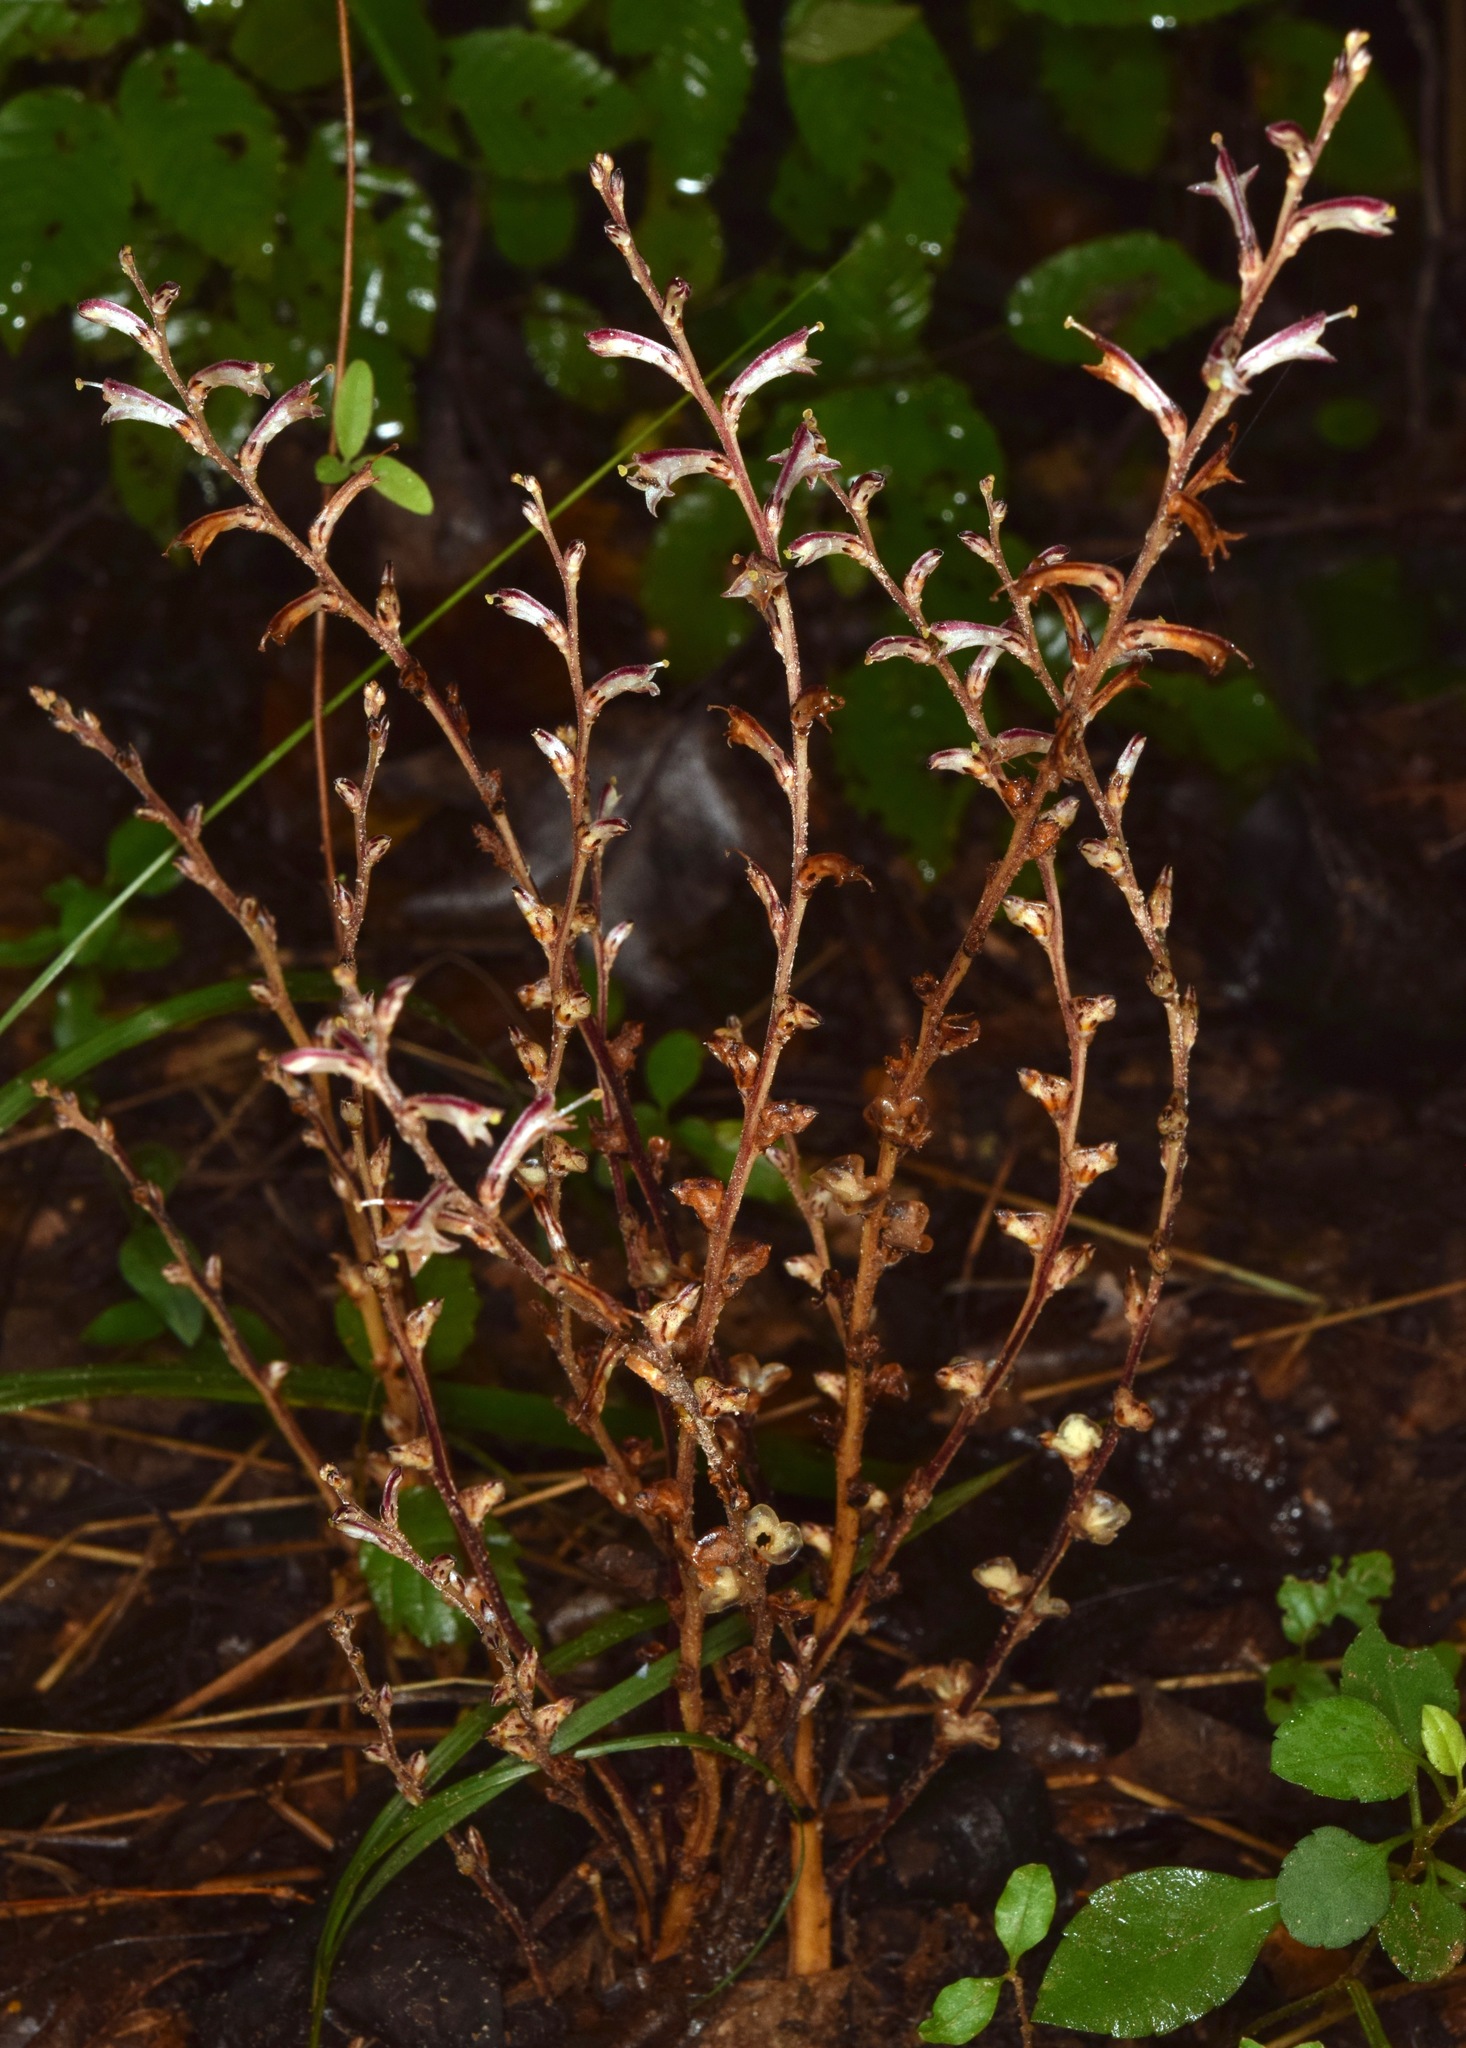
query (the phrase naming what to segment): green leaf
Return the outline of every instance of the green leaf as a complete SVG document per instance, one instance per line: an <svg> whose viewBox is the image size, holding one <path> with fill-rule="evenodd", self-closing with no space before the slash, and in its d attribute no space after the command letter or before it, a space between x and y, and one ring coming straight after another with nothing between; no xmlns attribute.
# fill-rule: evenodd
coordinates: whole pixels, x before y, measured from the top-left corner
<svg viewBox="0 0 1466 2048"><path fill-rule="evenodd" d="M617 55L651 59L631 83L644 112L644 127L652 142L659 171L685 193L704 191L719 169L725 150L740 122L753 73L754 47L742 0L680 0L670 9L664 0L610 0L609 25L611 47Z"/></svg>
<svg viewBox="0 0 1466 2048"><path fill-rule="evenodd" d="M425 1357L430 1370L444 1371L457 1363L470 1344L483 1306L467 1256L462 1253L433 1255L424 1263L412 1281L420 1304L437 1298L444 1303L426 1347Z"/></svg>
<svg viewBox="0 0 1466 2048"><path fill-rule="evenodd" d="M155 1308L139 1297L115 1305L103 1311L88 1324L82 1333L82 1342L106 1347L147 1343L162 1334L167 1326Z"/></svg>
<svg viewBox="0 0 1466 2048"><path fill-rule="evenodd" d="M784 79L796 125L810 153L834 176L852 184L869 168L882 170L895 182L961 169L967 160L969 141L959 89L940 47L917 10L861 6L830 13L830 0L796 0L785 18ZM890 30L877 40L836 54L833 47L842 27L847 41L862 28ZM812 61L807 53L812 46L831 52ZM852 23L855 13L872 17L868 23ZM904 17L892 26L892 14Z"/></svg>
<svg viewBox="0 0 1466 2048"><path fill-rule="evenodd" d="M686 483L658 516L643 575L642 606L654 633L654 651L670 658L673 681L684 684L711 671L749 636L758 620L750 605L719 599L732 577L731 554L747 544L747 524L737 500L724 487L708 482Z"/></svg>
<svg viewBox="0 0 1466 2048"><path fill-rule="evenodd" d="M1373 1802L1403 1795L1415 1782L1417 1765L1384 1713L1364 1699L1342 1696L1310 1703L1293 1714L1280 1728L1272 1744L1271 1768L1278 1777L1326 1797Z"/></svg>
<svg viewBox="0 0 1466 2048"><path fill-rule="evenodd" d="M903 661L852 670L833 685L845 703L834 719L834 753L844 796L858 810L877 819L915 863L923 880L931 882L952 862L961 822L973 795L968 778L931 772L927 764L932 752L968 741L966 721L939 678L929 670Z"/></svg>
<svg viewBox="0 0 1466 2048"><path fill-rule="evenodd" d="M352 465L335 456L326 455L317 459L313 469L316 480L327 485L336 485L346 482L354 472Z"/></svg>
<svg viewBox="0 0 1466 2048"><path fill-rule="evenodd" d="M1421 1709L1422 1739L1426 1756L1432 1767L1443 1775L1460 1778L1466 1769L1466 1737L1455 1715L1448 1710L1428 1701Z"/></svg>
<svg viewBox="0 0 1466 2048"><path fill-rule="evenodd" d="M1452 1719L1459 1706L1456 1688L1430 1650L1407 1650L1389 1643L1375 1623L1360 1630L1344 1657L1340 1675L1340 1690L1344 1695L1369 1702L1385 1716L1406 1745L1417 1752L1421 1746L1422 1709L1429 1702Z"/></svg>
<svg viewBox="0 0 1466 2048"><path fill-rule="evenodd" d="M1335 1556L1325 1580L1305 1580L1289 1575L1282 1581L1277 1597L1282 1616L1282 1630L1289 1641L1301 1646L1342 1615L1361 1627L1377 1619L1378 1605L1388 1598L1394 1583L1394 1568L1388 1553L1379 1551L1354 1554L1346 1566Z"/></svg>
<svg viewBox="0 0 1466 2048"><path fill-rule="evenodd" d="M0 329L13 352L33 323L53 309L110 283L116 276L116 251L128 232L131 192L118 127L110 111L68 88L50 87L15 95L0 108L0 278Z"/></svg>
<svg viewBox="0 0 1466 2048"><path fill-rule="evenodd" d="M596 410L612 410L625 403L625 386L619 362L594 357L584 343L585 332L606 324L599 310L589 301L553 287L538 286L534 292L522 328L526 349L536 370L549 387L575 403Z"/></svg>
<svg viewBox="0 0 1466 2048"><path fill-rule="evenodd" d="M1010 1964L1015 1964L1046 1937L1052 1924L1057 1903L1053 1876L1045 1864L1033 1863L1016 1868L1008 1880L994 1910L994 1928L1007 1953Z"/></svg>
<svg viewBox="0 0 1466 2048"><path fill-rule="evenodd" d="M430 515L434 509L434 500L427 482L414 470L393 456L374 456L372 463L378 493L390 502L409 512L422 516Z"/></svg>
<svg viewBox="0 0 1466 2048"><path fill-rule="evenodd" d="M1135 176L1149 175L1160 161L1170 127L1172 71L1167 45L1148 25L1129 30L1052 28L1044 38L1040 80L1065 129L1097 160Z"/></svg>
<svg viewBox="0 0 1466 2048"><path fill-rule="evenodd" d="M1252 674L1234 674L1219 682L1201 681L1193 674L1156 669L1148 673L1146 691L1125 698L1116 709L1127 730L1137 725L1177 758L1202 761L1230 782L1270 782L1284 764L1313 759L1312 747Z"/></svg>
<svg viewBox="0 0 1466 2048"><path fill-rule="evenodd" d="M72 0L10 0L5 19L0 19L0 44L8 57L25 54L78 61L100 56L136 33L141 21L141 0L87 0L75 5Z"/></svg>
<svg viewBox="0 0 1466 2048"><path fill-rule="evenodd" d="M585 8L588 0L528 0L528 15L533 26L553 33L566 26Z"/></svg>
<svg viewBox="0 0 1466 2048"><path fill-rule="evenodd" d="M1364 1841L1342 1828L1327 1826L1314 1831L1297 1844L1282 1863L1277 1882L1277 1901L1288 1933L1309 1947L1342 1948L1363 1937L1386 1911L1391 1900L1387 1850L1382 1845Z"/></svg>
<svg viewBox="0 0 1466 2048"><path fill-rule="evenodd" d="M1100 1887L1066 1929L1043 1980L1034 2015L1035 2021L1124 2038L1167 2032L1221 2005L1241 1987L1278 1915L1273 1882L1240 1879L1206 1871L1162 1868L1143 1871Z"/></svg>
<svg viewBox="0 0 1466 2048"><path fill-rule="evenodd" d="M300 0L248 0L229 44L235 62L273 90L293 93L329 84L340 76L340 50L333 10L321 5L302 5Z"/></svg>
<svg viewBox="0 0 1466 2048"><path fill-rule="evenodd" d="M1453 1969L1466 1949L1466 1911L1440 1891L1433 1878L1429 1877L1422 1883L1395 1883L1389 1908L1379 1926L1379 1936L1384 1949L1404 1977L1413 1982L1430 1982Z"/></svg>
<svg viewBox="0 0 1466 2048"><path fill-rule="evenodd" d="M1072 27L1132 27L1153 25L1156 19L1146 0L1016 0L1022 12L1042 15L1051 21ZM1255 4L1255 0L1167 0L1165 15L1170 26L1200 22Z"/></svg>
<svg viewBox="0 0 1466 2048"><path fill-rule="evenodd" d="M365 360L358 358L348 364L338 379L333 404L333 421L337 442L342 456L348 463L359 454L366 442L375 408L375 387L371 367Z"/></svg>
<svg viewBox="0 0 1466 2048"><path fill-rule="evenodd" d="M647 1085L653 1100L666 1112L695 1085L703 1066L705 1054L702 1041L690 1030L673 1030L656 1040L646 1055L644 1069Z"/></svg>
<svg viewBox="0 0 1466 2048"><path fill-rule="evenodd" d="M133 1230L120 1247L117 1266L123 1278L186 1346L194 1344L203 1332L206 1311L195 1294L164 1279L162 1270L174 1262L174 1255L161 1231L153 1223L146 1223Z"/></svg>
<svg viewBox="0 0 1466 2048"><path fill-rule="evenodd" d="M443 45L429 21L422 0L351 0L351 21L397 100L399 115L409 132L441 153L455 157L460 153L450 120L443 82Z"/></svg>
<svg viewBox="0 0 1466 2048"><path fill-rule="evenodd" d="M156 821L139 817L130 817L117 826L109 836L106 851L105 887L109 890L119 890L129 885L151 865L157 855L176 852L176 842L167 827ZM146 897L159 897L180 886L182 878L171 864L159 873L144 881L138 893Z"/></svg>
<svg viewBox="0 0 1466 2048"><path fill-rule="evenodd" d="M370 1543L359 1546L358 1559L367 1588L382 1624L390 1632L404 1631L428 1649L446 1648L473 1640L475 1632L467 1618L451 1607L415 1569ZM462 1556L448 1512L439 1495L430 1486L417 1486L400 1495L400 1525L403 1533L426 1563L441 1554L450 1554L461 1567Z"/></svg>
<svg viewBox="0 0 1466 2048"><path fill-rule="evenodd" d="M700 1117L686 1116L675 1122L675 1134L687 1150L716 1176L725 1180L731 1171L741 1138L742 1122L737 1118L720 1119L710 1122ZM747 1193L750 1199L785 1205L791 1199L786 1184L774 1166L760 1154L755 1160L747 1182Z"/></svg>
<svg viewBox="0 0 1466 2048"><path fill-rule="evenodd" d="M1313 1701L1335 1696L1336 1687L1328 1672L1319 1665L1302 1656L1292 1656L1275 1661L1266 1672L1264 1707L1268 1718L1275 1726L1283 1723L1303 1706Z"/></svg>
<svg viewBox="0 0 1466 2048"><path fill-rule="evenodd" d="M1235 291L1204 273L1179 244L1145 229L1079 243L1045 260L1016 283L1007 302L1007 320L1013 340L1028 353L1059 363L1092 360L1094 347L1083 336L1064 327L1069 316L1142 358L1222 315L1235 301Z"/></svg>
<svg viewBox="0 0 1466 2048"><path fill-rule="evenodd" d="M726 250L721 219L708 198L657 183L634 227L637 241L655 277L684 276L696 293L708 293L718 283Z"/></svg>
<svg viewBox="0 0 1466 2048"><path fill-rule="evenodd" d="M640 115L631 93L588 52L563 40L516 27L472 31L449 42L449 95L462 112L489 167L503 177L548 180L578 170L599 150L615 148L636 132Z"/></svg>
<svg viewBox="0 0 1466 2048"><path fill-rule="evenodd" d="M1408 123L1377 68L1357 91L1321 159L1317 180L1327 188L1387 196L1413 190L1419 182L1418 162ZM1292 118L1312 133L1319 117L1322 93L1339 50L1339 34L1321 22L1270 12L1246 40L1255 104L1262 122Z"/></svg>
<svg viewBox="0 0 1466 2048"><path fill-rule="evenodd" d="M541 268L559 261L568 253L574 238L579 192L566 180L535 182L501 177L493 182L488 195L489 218L496 244L506 259L525 269ZM583 337L577 337L583 350Z"/></svg>
<svg viewBox="0 0 1466 2048"><path fill-rule="evenodd" d="M920 9L914 5L894 4L894 0L817 0L799 12L796 24L786 33L784 52L786 63L816 65L831 63L847 57L867 55L879 49L920 19Z"/></svg>
<svg viewBox="0 0 1466 2048"><path fill-rule="evenodd" d="M968 1977L949 1984L938 1994L930 2014L918 2027L919 2038L924 2042L939 2044L965 2044L984 2031L994 2016L1004 1981L1001 1977L980 1978Z"/></svg>
<svg viewBox="0 0 1466 2048"><path fill-rule="evenodd" d="M126 69L118 88L117 104L127 156L137 182L159 213L207 254L252 276L268 272L279 195L280 139L270 112L237 74L190 45L177 43L141 52Z"/></svg>

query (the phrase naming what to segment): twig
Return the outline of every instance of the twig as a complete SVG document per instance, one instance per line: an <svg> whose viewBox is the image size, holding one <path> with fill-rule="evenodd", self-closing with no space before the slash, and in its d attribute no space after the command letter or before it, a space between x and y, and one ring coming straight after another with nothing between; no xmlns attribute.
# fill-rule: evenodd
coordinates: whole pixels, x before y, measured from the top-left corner
<svg viewBox="0 0 1466 2048"><path fill-rule="evenodd" d="M1232 1349L1241 1350L1299 1335L1310 1336L1317 1331L1390 1313L1400 1309L1451 1296L1466 1291L1466 1277L1402 1295L1331 1312L1309 1320L1269 1327L1265 1330L1245 1333L1233 1338Z"/></svg>

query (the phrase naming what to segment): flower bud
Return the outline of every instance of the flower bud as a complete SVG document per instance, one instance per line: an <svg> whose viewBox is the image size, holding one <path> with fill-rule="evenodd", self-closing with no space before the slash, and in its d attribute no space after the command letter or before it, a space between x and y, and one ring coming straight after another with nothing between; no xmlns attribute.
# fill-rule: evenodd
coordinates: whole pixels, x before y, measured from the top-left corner
<svg viewBox="0 0 1466 2048"><path fill-rule="evenodd" d="M1101 1546L1111 1544L1131 1518L1131 1510L1114 1496L1097 1490L1084 1503L1073 1518L1073 1525L1077 1534L1086 1540Z"/></svg>
<svg viewBox="0 0 1466 2048"><path fill-rule="evenodd" d="M1081 1472L1087 1468L1103 1441L1104 1432L1100 1425L1087 1415L1075 1412L1065 1417L1056 1430L1044 1434L1041 1441L1060 1456L1072 1471Z"/></svg>

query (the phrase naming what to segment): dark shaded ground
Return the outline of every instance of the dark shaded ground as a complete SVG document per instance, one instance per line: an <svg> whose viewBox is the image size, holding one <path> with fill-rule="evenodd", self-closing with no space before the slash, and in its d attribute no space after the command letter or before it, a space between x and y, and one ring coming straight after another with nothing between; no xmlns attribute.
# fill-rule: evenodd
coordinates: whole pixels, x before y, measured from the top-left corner
<svg viewBox="0 0 1466 2048"><path fill-rule="evenodd" d="M1028 1647L1011 1678L1053 1702L1005 1709L1001 1755L952 1770L840 1902L840 1971L812 1988L757 1974L715 2009L628 1972L567 1875L584 1851L568 1820L517 1794L486 1825L496 1870L545 1928L559 2004L528 1998L508 1941L434 1850L372 1911L341 1962L325 2039L388 2048L896 2041L950 1976L997 1965L985 1912L1014 1861L1051 1859L1070 1893L1150 1861L1269 1871L1299 1815L1267 1770L1258 1684L1155 1691L1154 1680L1254 1670L1282 1649L1272 1597L1280 1575L1362 1547L1390 1549L1400 1574L1390 1622L1406 1641L1458 1633L1466 1589L1466 1295L1237 1349L1234 1339L1306 1317L1307 1307L1183 1260L1147 1387L1158 1424L1114 1469L1135 1520L1119 1544L1067 1568L1072 1618ZM1309 664L1295 585L1386 537L1412 561L1449 661L1461 662L1454 364L1431 342L1431 431L1406 439L1402 373L1420 245L1410 225L1385 257L1328 248L1310 286L1366 301L1358 342L1397 425L1367 460L1305 446L1282 392L1246 443L1240 521L1260 535L1214 577L1168 567L1162 609L1226 631L1255 651L1316 743L1316 760L1259 793L1152 750L1132 807L1146 869L1176 864L1180 953L1204 1000L1183 1245L1346 1306L1442 1285L1464 1270L1466 696L1346 695ZM239 1717L173 1746L19 1750L5 1765L0 2048L296 2048L321 1900L384 1792L322 1629L212 1704ZM46 683L96 707L179 799L211 796L303 712L305 646L262 664L252 642L294 579L253 540L183 573L98 500L105 458L56 336L5 367L4 545L44 557L0 586L0 925L37 923L42 886L77 867L94 877L120 791L43 726L20 686ZM289 1470L242 1411L122 1403L11 1421L0 1446L0 1721L117 1732L163 1716L340 1597L346 1583L307 1503ZM993 330L1000 284L1025 252L1125 221L1121 198L1052 157L1021 92L983 105L974 189L1012 202L973 208L938 310L938 358L971 380L1014 451L1016 523L1120 552L1136 501L1106 482L1126 452L1086 382L1018 359ZM302 1357L333 1358L330 1216L281 1105L255 1084L263 1026L226 1020L105 1070L98 1088L128 1142L164 1141L186 1160L177 1214ZM652 1033L754 1004L767 949L724 851L773 833L755 776L708 739L707 703L771 699L768 665L749 654L626 734L623 780L643 777L622 906L644 936L629 999ZM1045 1062L1054 1022L1026 952L997 939L978 985L982 1045L943 1071L935 1140L911 1178L933 1210L934 1253L894 1276L884 1325L918 1392L874 1448L899 1461L930 1441L932 1368L998 1328L1022 1267L1008 1246L986 1244L967 1292L950 1290L986 1183L1013 1142L1012 1187L1046 1192L1046 1131L1014 1105L1013 1066ZM515 529L504 473L531 466L557 491L596 454L533 381L500 309L505 283L462 230L447 344L424 389L427 467L446 510L425 535L386 514L352 541L363 584L388 552L419 614ZM399 704L381 823L399 842L379 881L370 964L415 969L444 1023L423 1023L413 1058L441 1083L462 1057L500 1059L529 955L418 715ZM947 954L991 849L975 809L955 868L930 890L831 795L821 821L880 881L819 905L802 989L829 1023L790 1064L829 1155L858 1146L872 1069L914 1018L908 978ZM1049 1527L1059 1496L1036 1458L904 1560L901 1593L838 1675L832 1825L853 1830L925 1739L918 1709L887 1710L901 1664L980 1650L993 1624L967 1569ZM80 1329L113 1299L123 1205L83 1147L26 1129L0 1142L0 1301L7 1372L83 1361ZM1092 1197L1096 1217L1144 1233L1164 1064L1130 944L1096 878L1080 867L1070 882L1082 979L1122 1000L1090 1095L1092 1131L1120 1139L1123 1168ZM325 964L307 762L298 754L215 829L220 863L280 911L297 965ZM458 681L488 751L524 789L525 727L559 715L537 652L475 602L437 629L423 650L440 681ZM1113 1367L1123 1245L1104 1244L1092 1287L1066 1296L1028 1357L1025 1386L961 1470L1022 1454L1080 1392L1045 1394ZM568 522L591 543L588 640L603 665L639 655L640 503L598 492ZM521 1522L533 1592L552 1633L574 1634L608 1592L579 1562L618 1526L574 1494ZM485 1269L486 1312L467 1375L544 1388L542 1345L513 1284ZM829 1340L794 1287L766 1277L737 1306L762 1355L787 1358L802 1396ZM206 905L172 896L190 984L244 969L229 933ZM769 1851L719 1938L736 1962L776 1902L779 1813L767 1810ZM1390 2009L1398 2048L1460 2038L1458 1986ZM1247 1997L1259 2012L1318 1982L1318 1958L1275 1939ZM815 667L849 661L872 623L814 595L806 629ZM373 1665L401 1680L465 1677L455 1662L372 1641ZM15 1031L15 1067L50 1048L41 1009ZM321 1452L350 1458L350 1427L314 1417ZM728 1116L733 1097L706 1077L687 1109ZM453 1699L411 1709L424 1737L448 1724ZM174 969L127 984L129 1000L180 986ZM1220 31L1206 106L1232 90ZM1410 75L1394 19L1380 21L1386 60ZM303 461L281 496L303 509L313 490ZM348 770L358 744L349 711L333 744ZM332 642L332 684L348 679L357 651ZM44 1548L85 1524L93 1554ZM1455 283L1448 263L1435 318L1445 334Z"/></svg>

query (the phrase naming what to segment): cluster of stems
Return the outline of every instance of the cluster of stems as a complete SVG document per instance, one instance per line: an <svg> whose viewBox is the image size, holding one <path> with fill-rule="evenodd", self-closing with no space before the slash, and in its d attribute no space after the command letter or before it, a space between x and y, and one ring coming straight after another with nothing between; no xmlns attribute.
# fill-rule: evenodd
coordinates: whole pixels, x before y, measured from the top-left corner
<svg viewBox="0 0 1466 2048"><path fill-rule="evenodd" d="M1134 1385L1169 1269L1186 1157L1188 1079L1198 1011L1170 956L1171 874L1143 885L1125 833L1125 804L1143 743L1133 739L1106 773L1091 753L1093 721L1163 653L1220 671L1237 652L1215 635L1141 614L1142 591L1167 548L1189 532L1211 565L1231 540L1205 502L1231 476L1221 427L1258 376L1288 360L1325 360L1322 313L1249 347L1250 330L1280 269L1316 231L1386 232L1390 210L1371 200L1302 203L1318 155L1369 63L1362 36L1349 37L1312 136L1285 122L1269 132L1289 168L1272 238L1259 242L1240 175L1221 145L1210 183L1237 235L1239 304L1202 367L1206 394L1193 420L1119 346L1098 336L1092 372L1150 412L1166 444L1165 476L1147 534L1129 573L1049 547L1017 574L1003 552L1004 507L984 481L985 527L961 539L992 570L1002 623L928 618L935 550L901 573L886 564L872 513L882 476L848 477L806 411L767 490L755 485L740 433L745 406L768 383L814 369L804 328L762 353L715 397L686 333L687 285L656 283L629 227L621 174L602 156L590 173L617 246L661 336L608 327L586 337L596 354L648 363L670 377L708 429L703 445L640 453L624 472L653 509L689 476L735 494L750 532L726 598L753 605L784 676L789 730L781 741L745 710L729 710L727 738L762 759L788 808L788 874L747 863L775 954L765 1027L757 1044L734 1021L706 1041L741 1097L742 1129L728 1175L669 1180L670 1145L644 1136L631 1105L640 1026L611 1027L612 973L630 927L603 923L605 863L628 826L592 761L596 723L621 694L658 692L656 662L588 678L578 617L583 544L561 546L534 478L517 479L560 588L557 607L512 588L489 600L547 637L564 664L572 721L534 734L568 806L569 861L562 893L543 890L513 828L499 775L481 764L457 696L437 689L405 644L390 566L372 605L353 596L327 558L336 521L373 482L370 464L333 494L302 539L261 489L259 459L281 428L317 415L309 384L278 398L233 455L208 425L208 395L223 383L264 394L261 365L227 362L184 378L167 341L173 287L152 293L123 254L144 313L93 300L83 310L145 348L178 403L107 380L108 418L146 418L183 435L241 494L179 536L196 558L231 528L270 534L302 564L310 587L270 621L268 643L329 612L362 631L438 724L481 802L480 843L504 871L543 962L512 1037L527 1083L517 1106L402 1091L391 1070L392 1036L409 984L362 993L357 958L373 870L389 849L367 817L388 734L385 692L367 686L365 772L334 787L352 820L353 876L331 878L340 1010L312 1035L297 1015L269 914L226 884L202 843L201 820L162 799L137 756L48 692L40 699L57 723L113 762L179 844L179 866L232 918L259 961L258 997L290 1042L269 1065L324 1164L345 1225L340 1282L361 1309L384 1399L378 1507L314 1454L288 1408L288 1363L255 1359L230 1318L216 1261L201 1269L108 1128L62 1097L57 1113L107 1152L174 1248L177 1278L202 1299L233 1359L327 1498L343 1542L376 1544L425 1577L474 1627L507 1709L490 1739L534 1765L595 1832L601 1864L620 1871L644 1959L686 1952L764 1790L714 1749L692 1746L676 1810L646 1818L603 1757L581 1764L552 1745L572 1702L546 1671L511 1610L481 1531L503 1492L458 1482L424 1359L437 1305L416 1306L407 1282L433 1254L477 1252L515 1265L544 1299L543 1326L576 1422L600 1454L590 1480L658 1560L677 1650L676 1713L686 1735L723 1737L767 1768L793 1810L790 1971L807 1975L831 1966L831 1894L953 1752L999 1739L983 1702L1018 1644L1064 1607L1052 1584L1073 1542L1113 1540L1127 1511L1100 1483L1124 1432L1150 1426ZM1002 1615L982 1654L915 1674L934 1699L930 1749L867 1830L828 1868L822 1811L823 1694L841 1658L894 1588L894 1563L952 1464L1006 1387L1049 1301L1084 1272L1094 1248L1070 1236L1083 1193L1117 1158L1082 1128L1090 1053L1116 1003L1072 987L1059 868L1066 839L1087 805L1097 830L1077 851L1120 894L1143 948L1169 1051L1169 1087L1158 1121L1161 1183L1147 1260L1125 1289L1128 1338L1108 1416L1069 1416L1047 1439L1071 1480L1065 1511L1037 1558L985 1560L973 1572ZM865 1111L875 1155L806 1161L799 1144L815 1112L778 1091L785 1052L822 1020L795 992L799 946L815 891L865 879L844 855L811 847L812 734L841 704L803 665L790 572L837 553L861 564L900 617L867 654L934 668L965 714L972 742L933 757L934 770L974 776L1001 809L1005 837L949 962L915 984L920 1019ZM1024 1299L993 1355L956 1358L936 1375L952 1417L935 1447L890 1500L860 1477L881 1400L908 1392L878 1310L882 1276L929 1245L926 1207L903 1190L902 1165L930 1139L933 1069L977 1041L978 1019L955 1007L1000 915L1033 939L1046 960L1066 1053L1065 1072L1019 1071L1054 1125L1058 1177L1051 1213L996 1212L996 1222L1032 1255ZM810 1243L785 1266L828 1315L844 1368L819 1380L835 1411L834 1517L828 1528L785 1521L761 1495L753 1421L786 1370L719 1341L728 1303L771 1259L770 1244L739 1232L751 1174L762 1159L783 1175ZM613 1292L573 1237L566 1185L595 1155L604 1160L624 1252L624 1285ZM398 1524L403 1486L434 1486L452 1518L463 1561L420 1559ZM991 729L986 687L1004 656L1028 672L1051 709L1044 728ZM395 1750L389 1706L345 1628L341 1636L397 1789L412 1802L422 1767ZM618 1370L649 1388L654 1434L628 1442L606 1427L605 1397ZM454 1854L519 1932L537 1984L542 1960L468 1835ZM746 1645L705 1670L707 1617L739 1611ZM821 490L831 525L785 538L798 497ZM1065 659L1047 660L1034 615L1050 604L1063 624ZM858 1222L858 1253L842 1265L829 1244L833 1216Z"/></svg>

